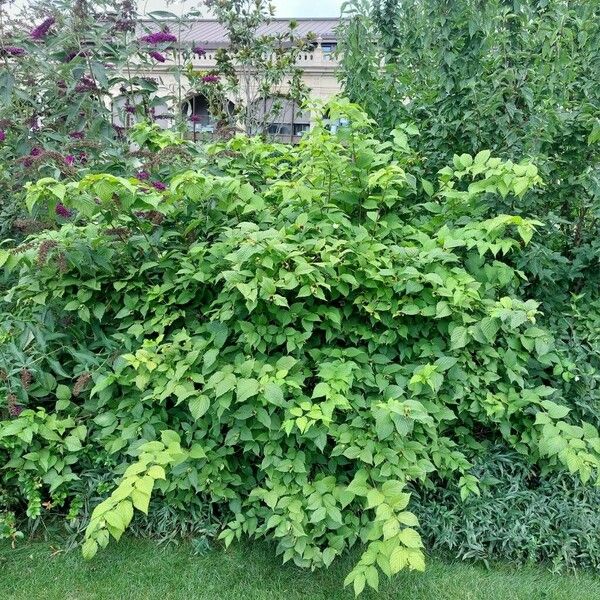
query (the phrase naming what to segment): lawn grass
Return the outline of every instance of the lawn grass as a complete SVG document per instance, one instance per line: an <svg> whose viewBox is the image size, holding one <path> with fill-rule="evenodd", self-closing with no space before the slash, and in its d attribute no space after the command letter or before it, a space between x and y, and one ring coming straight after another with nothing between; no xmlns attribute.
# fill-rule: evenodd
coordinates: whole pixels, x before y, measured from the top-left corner
<svg viewBox="0 0 600 600"><path fill-rule="evenodd" d="M0 542L0 599L5 600L298 600L339 600L353 598L352 592L342 589L343 580L356 555L346 557L334 563L330 570L310 573L289 565L283 565L273 554L272 548L264 544L237 544L226 551L218 549L201 556L194 556L188 544L162 546L150 541L123 539L120 543L111 545L91 562L84 561L77 550L54 555L51 542L23 542L14 550L5 542ZM430 558L426 573L402 573L390 581L383 577L379 594L365 593L361 598L397 600L600 600L600 577L585 572L579 575L553 575L542 567L515 569L497 567L492 570L464 563L452 563Z"/></svg>

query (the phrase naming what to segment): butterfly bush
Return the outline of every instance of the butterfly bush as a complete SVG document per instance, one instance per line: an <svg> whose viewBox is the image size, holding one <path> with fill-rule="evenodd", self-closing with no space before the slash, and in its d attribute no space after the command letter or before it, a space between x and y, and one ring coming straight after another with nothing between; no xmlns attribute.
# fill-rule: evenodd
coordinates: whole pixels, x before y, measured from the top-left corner
<svg viewBox="0 0 600 600"><path fill-rule="evenodd" d="M156 51L153 50L148 53L150 57L157 61L158 62L162 63L166 62L166 57L162 54L160 52Z"/></svg>

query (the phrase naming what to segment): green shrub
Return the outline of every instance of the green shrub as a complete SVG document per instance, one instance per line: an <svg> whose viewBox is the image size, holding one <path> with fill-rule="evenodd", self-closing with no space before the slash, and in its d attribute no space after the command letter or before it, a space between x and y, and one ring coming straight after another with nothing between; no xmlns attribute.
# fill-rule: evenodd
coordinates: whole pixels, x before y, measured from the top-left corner
<svg viewBox="0 0 600 600"><path fill-rule="evenodd" d="M403 568L424 569L422 546L407 487L445 481L458 486L462 499L481 494L471 458L499 439L545 471L569 469L585 482L598 474L600 439L594 426L569 417L570 410L547 384L565 369L550 334L537 325L538 303L515 295L521 275L502 259L508 252L518 252L532 238L537 222L505 214L478 220L477 203L492 195L518 198L540 181L535 166L492 159L488 151L454 157L453 166L443 169L435 186L410 174L414 159L407 142L414 129L400 127L386 143L374 137L372 124L357 107L344 101L329 106L329 117L351 123L332 135L320 121L298 147L274 146L241 137L211 149L193 170L173 173L166 188L106 174L91 175L65 185L48 177L28 187L28 205L60 214L61 229L32 238L14 251L1 251L5 288L0 335L1 394L12 417L0 426L0 451L7 464L1 482L17 490L34 519L49 505L68 506L72 518L89 480L108 470L118 485L92 512L83 549L87 557L124 532L136 509L146 513L153 492L174 508L209 506L226 525L220 536L228 544L244 535L275 539L278 553L302 567L326 566L358 540L367 547L347 580L359 594L366 584L377 589L379 569L389 576Z"/></svg>

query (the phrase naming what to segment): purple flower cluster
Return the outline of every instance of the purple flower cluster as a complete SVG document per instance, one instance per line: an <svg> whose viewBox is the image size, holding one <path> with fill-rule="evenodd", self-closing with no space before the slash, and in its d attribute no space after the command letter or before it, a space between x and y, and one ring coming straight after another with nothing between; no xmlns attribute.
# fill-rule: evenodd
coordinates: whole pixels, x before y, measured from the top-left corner
<svg viewBox="0 0 600 600"><path fill-rule="evenodd" d="M127 102L124 107L125 112L131 114L135 114L136 110L135 106Z"/></svg>
<svg viewBox="0 0 600 600"><path fill-rule="evenodd" d="M43 154L43 149L39 147L34 147L30 152L30 156L35 157L37 157Z"/></svg>
<svg viewBox="0 0 600 600"><path fill-rule="evenodd" d="M171 42L177 42L177 37L171 33L167 30L168 31L161 31L150 34L144 36L139 39L140 42L145 42L151 44L155 44Z"/></svg>
<svg viewBox="0 0 600 600"><path fill-rule="evenodd" d="M199 57L205 57L207 52L205 48L198 46L197 46L192 49L193 54L197 55Z"/></svg>
<svg viewBox="0 0 600 600"><path fill-rule="evenodd" d="M70 166L72 166L73 165L75 161L75 157L72 155L66 155L64 158L65 163Z"/></svg>
<svg viewBox="0 0 600 600"><path fill-rule="evenodd" d="M199 115L193 114L189 117L189 121L193 123L199 123L202 121L202 117Z"/></svg>
<svg viewBox="0 0 600 600"><path fill-rule="evenodd" d="M26 54L26 50L24 48L12 46L8 46L0 50L0 54L8 56L14 56L12 57L22 56Z"/></svg>
<svg viewBox="0 0 600 600"><path fill-rule="evenodd" d="M154 181L153 183L152 181L152 185L156 190L160 191L164 191L168 188L167 187L163 182L158 181Z"/></svg>
<svg viewBox="0 0 600 600"><path fill-rule="evenodd" d="M39 25L32 30L30 34L30 37L35 40L41 40L45 38L49 31L49 30L55 22L55 17L48 17Z"/></svg>
<svg viewBox="0 0 600 600"><path fill-rule="evenodd" d="M84 132L80 131L74 131L69 133L69 136L71 139L75 139L80 140L84 138Z"/></svg>
<svg viewBox="0 0 600 600"><path fill-rule="evenodd" d="M214 83L218 83L220 80L219 76L214 74L207 74L202 77L202 81L205 83L214 84Z"/></svg>
<svg viewBox="0 0 600 600"><path fill-rule="evenodd" d="M89 77L84 75L75 86L75 92L82 93L94 91L97 89L94 80Z"/></svg>
<svg viewBox="0 0 600 600"><path fill-rule="evenodd" d="M55 208L55 211L57 215L63 218L67 219L71 217L73 213L71 213L73 212L61 203L58 203Z"/></svg>
<svg viewBox="0 0 600 600"><path fill-rule="evenodd" d="M4 130L0 129L0 142L4 141L6 138L6 132Z"/></svg>
<svg viewBox="0 0 600 600"><path fill-rule="evenodd" d="M167 62L165 56L157 51L149 51L149 56L161 63Z"/></svg>
<svg viewBox="0 0 600 600"><path fill-rule="evenodd" d="M141 170L136 173L136 177L140 180L144 180L143 181L150 179L150 175L147 171Z"/></svg>
<svg viewBox="0 0 600 600"><path fill-rule="evenodd" d="M123 0L120 5L118 12L118 17L115 23L115 30L123 32L131 32L135 30L136 7L134 0Z"/></svg>

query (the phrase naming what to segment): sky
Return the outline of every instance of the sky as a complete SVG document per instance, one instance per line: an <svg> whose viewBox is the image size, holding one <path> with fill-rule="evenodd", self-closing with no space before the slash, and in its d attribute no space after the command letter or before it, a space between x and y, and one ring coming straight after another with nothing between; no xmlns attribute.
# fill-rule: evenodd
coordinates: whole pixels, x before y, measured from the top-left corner
<svg viewBox="0 0 600 600"><path fill-rule="evenodd" d="M271 0L276 7L276 17L338 17L340 14L340 8L344 0ZM193 2L177 2L174 4L169 4L163 0L140 0L139 5L141 9L146 5L146 11L159 10L166 10L172 12L181 12L181 6L177 7L177 5L186 5L198 4Z"/></svg>

